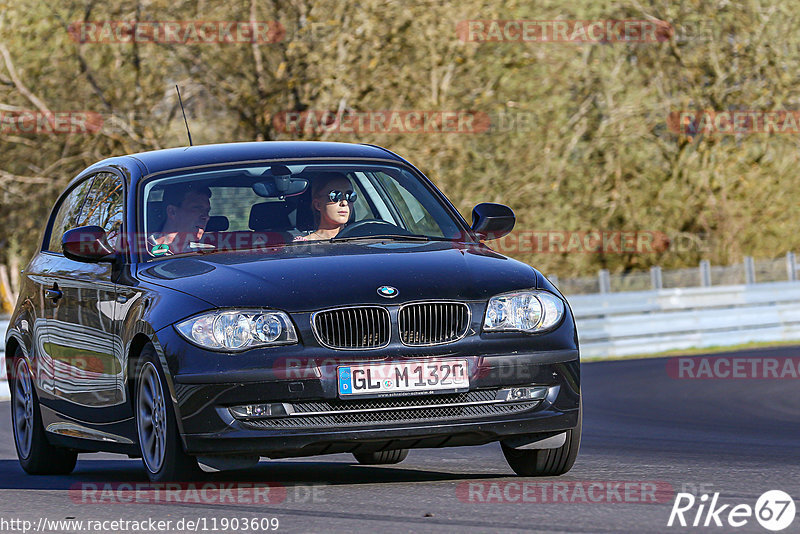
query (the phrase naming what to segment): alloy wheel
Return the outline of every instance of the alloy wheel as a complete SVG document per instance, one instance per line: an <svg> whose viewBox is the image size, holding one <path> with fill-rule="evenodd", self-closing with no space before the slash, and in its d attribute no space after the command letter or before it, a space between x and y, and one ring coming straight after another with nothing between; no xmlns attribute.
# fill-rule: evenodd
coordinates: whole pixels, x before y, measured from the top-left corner
<svg viewBox="0 0 800 534"><path fill-rule="evenodd" d="M167 415L163 391L157 370L151 362L146 362L142 368L139 381L136 412L138 433L143 459L148 469L153 473L157 473L164 463L167 428Z"/></svg>
<svg viewBox="0 0 800 534"><path fill-rule="evenodd" d="M20 359L16 366L16 376L14 382L14 403L13 407L14 419L14 433L18 448L22 457L26 458L30 455L32 444L34 417L34 413L33 386L28 365L24 359Z"/></svg>

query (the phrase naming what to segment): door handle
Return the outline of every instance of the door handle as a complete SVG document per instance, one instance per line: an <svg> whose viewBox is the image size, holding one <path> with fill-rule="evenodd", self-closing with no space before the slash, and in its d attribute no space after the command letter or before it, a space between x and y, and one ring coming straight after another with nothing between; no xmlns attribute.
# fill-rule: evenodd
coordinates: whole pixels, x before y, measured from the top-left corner
<svg viewBox="0 0 800 534"><path fill-rule="evenodd" d="M45 292L47 298L56 301L61 298L62 298L63 294L60 290L59 290L56 285L56 287L55 287L51 289L46 289Z"/></svg>

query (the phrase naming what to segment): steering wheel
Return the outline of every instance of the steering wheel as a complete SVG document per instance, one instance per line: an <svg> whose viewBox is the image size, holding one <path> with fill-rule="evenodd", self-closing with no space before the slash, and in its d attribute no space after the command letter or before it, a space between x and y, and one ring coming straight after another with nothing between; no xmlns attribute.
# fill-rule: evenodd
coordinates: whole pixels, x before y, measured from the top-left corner
<svg viewBox="0 0 800 534"><path fill-rule="evenodd" d="M377 219L365 219L346 226L336 235L336 238L355 237L362 237L386 235L413 235L409 231L389 222Z"/></svg>

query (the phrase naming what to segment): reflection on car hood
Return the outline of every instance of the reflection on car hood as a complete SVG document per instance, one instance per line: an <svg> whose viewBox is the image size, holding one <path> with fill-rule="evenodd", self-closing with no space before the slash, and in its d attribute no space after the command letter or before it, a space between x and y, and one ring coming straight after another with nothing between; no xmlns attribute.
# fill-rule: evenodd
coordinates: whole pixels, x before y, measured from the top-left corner
<svg viewBox="0 0 800 534"><path fill-rule="evenodd" d="M293 245L270 251L245 251L169 258L142 265L138 275L145 281L178 290L201 298L219 307L267 307L297 312L354 304L391 304L426 299L485 300L495 294L511 290L537 286L536 272L529 266L495 253L484 246L437 242L360 242L352 243ZM377 289L384 284L398 289L398 298L388 299L379 295Z"/></svg>

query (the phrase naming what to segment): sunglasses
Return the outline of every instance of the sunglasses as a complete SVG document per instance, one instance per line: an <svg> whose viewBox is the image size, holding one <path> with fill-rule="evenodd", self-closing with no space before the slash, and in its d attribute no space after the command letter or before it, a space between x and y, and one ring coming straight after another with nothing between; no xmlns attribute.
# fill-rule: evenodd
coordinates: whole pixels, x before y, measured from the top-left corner
<svg viewBox="0 0 800 534"><path fill-rule="evenodd" d="M344 198L348 203L354 203L357 199L357 194L355 191L351 191L344 193L341 191L335 190L331 190L328 194L329 201L335 203L341 202Z"/></svg>

